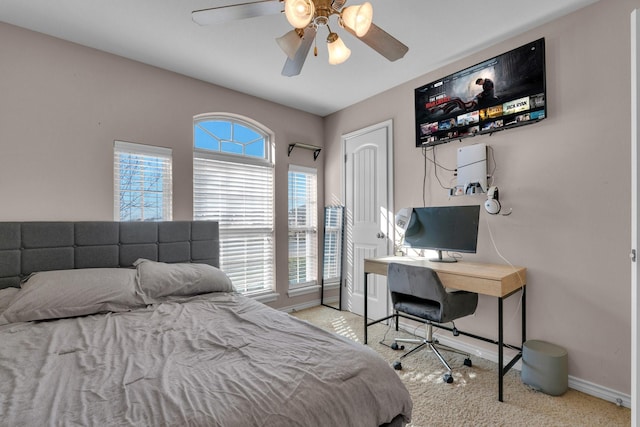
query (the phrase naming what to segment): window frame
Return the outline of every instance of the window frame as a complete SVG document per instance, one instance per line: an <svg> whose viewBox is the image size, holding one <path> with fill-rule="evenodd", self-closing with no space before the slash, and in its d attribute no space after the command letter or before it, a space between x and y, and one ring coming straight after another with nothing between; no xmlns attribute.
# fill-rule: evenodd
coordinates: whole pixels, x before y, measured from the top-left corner
<svg viewBox="0 0 640 427"><path fill-rule="evenodd" d="M113 145L114 189L114 221L171 221L173 218L173 169L172 149L169 148L116 140ZM138 219L123 219L121 211L122 207L121 199L122 193L121 175L120 171L123 166L121 155L128 154L138 157L155 159L161 163L160 168L162 171L162 188L161 192L162 204L162 217L155 219L146 219L144 216L144 205L142 208L142 218ZM139 190L127 190L131 192L140 192L143 201L145 194L157 193L157 191L145 190L144 188ZM141 173L145 175L145 169Z"/></svg>
<svg viewBox="0 0 640 427"><path fill-rule="evenodd" d="M193 196L193 210L194 220L207 219L220 222L220 253L221 267L229 274L238 290L243 294L261 299L274 298L276 286L275 257L276 246L275 241L275 194L274 139L273 133L261 124L243 116L227 113L208 113L195 116L193 120L193 177L194 181ZM255 227L244 225L230 227L227 220L232 214L225 214L224 208L228 203L221 204L217 209L214 201L209 200L210 207L202 207L202 203L207 203L207 197L201 195L199 187L203 184L196 182L204 178L198 175L206 166L197 164L208 161L214 169L216 161L220 167L214 174L222 174L226 167L243 169L265 172L264 179L270 174L268 209L270 213L265 218L266 222ZM199 123L207 121L221 121L242 126L261 135L264 141L264 158L227 152L220 150L197 147L197 140L196 130ZM237 255L256 262L255 255L251 255L251 239L262 239L261 247L268 246L263 262L263 286L255 290L244 276L247 271L237 266L244 261L238 262ZM235 253L225 258L225 248L234 248ZM219 197L223 203L224 193L216 193L215 197ZM245 251L240 250L244 241ZM234 269L229 268L232 264L236 266ZM214 185L220 186L220 180L216 185L214 180ZM211 210L208 214L205 209Z"/></svg>
<svg viewBox="0 0 640 427"><path fill-rule="evenodd" d="M340 285L343 273L342 268L344 228L344 206L340 205L326 206L324 210L324 236L323 243L322 278L324 286ZM333 214L333 212L341 212L338 214ZM327 244L330 240L331 245ZM330 264L327 265L328 259Z"/></svg>
<svg viewBox="0 0 640 427"><path fill-rule="evenodd" d="M290 163L288 173L288 254L288 287L290 291L305 289L314 289L319 286L318 279L318 208L318 169L291 164ZM292 191L291 184L292 174L304 174L307 179L312 178L312 182L305 184L312 186L313 194L306 194L304 198L304 204L311 207L305 209L305 225L292 225L292 216L293 211L292 200ZM304 254L306 270L305 275L305 280L292 283L291 279L292 275L291 265L292 254L291 249L293 244L291 239L297 233L305 233L305 250ZM293 276L299 276L299 273L294 273Z"/></svg>
<svg viewBox="0 0 640 427"><path fill-rule="evenodd" d="M264 158L260 158L253 156L248 156L231 153L220 150L213 150L195 147L195 135L193 136L194 144L193 149L198 152L210 158L226 161L267 166L274 167L273 138L273 134L267 129L259 123L248 118L234 114L226 113L213 113L199 115L194 117L194 128L199 122L214 121L224 121L246 127L262 135L265 140L265 149Z"/></svg>

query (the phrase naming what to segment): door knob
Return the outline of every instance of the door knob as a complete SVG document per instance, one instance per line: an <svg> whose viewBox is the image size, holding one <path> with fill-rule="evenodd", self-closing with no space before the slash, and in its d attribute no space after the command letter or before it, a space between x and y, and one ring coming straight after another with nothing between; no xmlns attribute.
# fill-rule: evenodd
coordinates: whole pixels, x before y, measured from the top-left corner
<svg viewBox="0 0 640 427"><path fill-rule="evenodd" d="M378 232L376 235L377 238L381 239L385 238L385 234L381 232Z"/></svg>

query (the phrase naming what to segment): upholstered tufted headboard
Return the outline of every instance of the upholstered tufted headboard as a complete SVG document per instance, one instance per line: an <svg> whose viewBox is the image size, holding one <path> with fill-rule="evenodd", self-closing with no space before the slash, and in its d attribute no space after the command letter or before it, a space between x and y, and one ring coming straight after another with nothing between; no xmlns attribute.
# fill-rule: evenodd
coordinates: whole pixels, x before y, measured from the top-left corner
<svg viewBox="0 0 640 427"><path fill-rule="evenodd" d="M133 222L87 222L0 222L0 289L13 286L18 287L22 278L34 272L41 271L81 268L100 268L129 267L139 258L171 263L180 262L196 262L219 266L219 230L217 222L209 221Z"/></svg>

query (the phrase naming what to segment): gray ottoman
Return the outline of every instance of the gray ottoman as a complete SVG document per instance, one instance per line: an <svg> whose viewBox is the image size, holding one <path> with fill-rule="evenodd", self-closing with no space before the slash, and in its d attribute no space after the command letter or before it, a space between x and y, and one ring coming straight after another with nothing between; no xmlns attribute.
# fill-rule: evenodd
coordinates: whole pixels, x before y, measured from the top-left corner
<svg viewBox="0 0 640 427"><path fill-rule="evenodd" d="M548 342L537 340L528 340L523 345L523 350L521 378L524 383L547 394L555 396L560 395L566 392L568 388L568 357L567 352L564 348Z"/></svg>

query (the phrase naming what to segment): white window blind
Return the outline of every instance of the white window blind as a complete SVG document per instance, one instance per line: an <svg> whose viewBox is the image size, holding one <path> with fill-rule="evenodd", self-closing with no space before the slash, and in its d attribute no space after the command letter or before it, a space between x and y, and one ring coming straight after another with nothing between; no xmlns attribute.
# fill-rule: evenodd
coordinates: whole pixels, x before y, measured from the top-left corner
<svg viewBox="0 0 640 427"><path fill-rule="evenodd" d="M159 221L172 219L172 149L119 141L114 141L114 217L116 221Z"/></svg>
<svg viewBox="0 0 640 427"><path fill-rule="evenodd" d="M220 223L220 258L221 268L228 274L238 291L244 293L253 293L274 289L274 254L273 167L269 165L259 165L214 159L212 155L201 150L194 150L194 219L199 220L214 220Z"/></svg>
<svg viewBox="0 0 640 427"><path fill-rule="evenodd" d="M317 284L317 170L310 168L290 165L288 179L288 192L289 256L288 260L289 268L289 288Z"/></svg>

